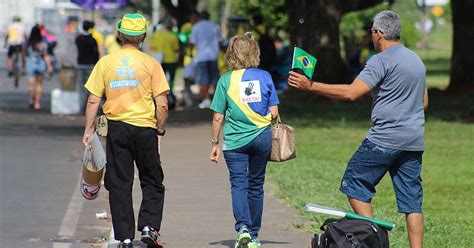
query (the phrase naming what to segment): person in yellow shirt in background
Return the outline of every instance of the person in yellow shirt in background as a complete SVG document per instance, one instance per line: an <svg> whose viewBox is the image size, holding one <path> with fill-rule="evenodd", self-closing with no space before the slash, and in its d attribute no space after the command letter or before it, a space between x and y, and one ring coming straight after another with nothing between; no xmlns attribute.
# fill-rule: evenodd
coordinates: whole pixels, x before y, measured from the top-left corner
<svg viewBox="0 0 474 248"><path fill-rule="evenodd" d="M180 40L183 44L184 49L184 53L183 66L187 66L191 61L196 52L194 48L193 50L190 45L189 46L192 34L192 29L193 25L199 21L199 12L195 11L194 11L190 14L189 19L189 21L183 24L180 30Z"/></svg>
<svg viewBox="0 0 474 248"><path fill-rule="evenodd" d="M104 37L102 33L96 29L95 28L95 22L91 21L92 25L92 26L88 31L90 34L91 32L92 37L96 40L99 52L99 57L101 57L105 55L104 48Z"/></svg>
<svg viewBox="0 0 474 248"><path fill-rule="evenodd" d="M165 134L164 126L168 117L167 94L169 90L168 83L162 68L155 59L139 50L140 46L145 40L148 22L141 14L126 14L116 26L123 47L118 51L102 57L95 66L85 86L90 93L86 113L86 121L83 139L84 145L90 150L89 140L94 131L94 122L102 97L105 93L106 100L103 106L103 111L108 121L108 131L106 145L107 162L105 176L105 186L109 193L109 198L114 234L114 238L120 241L119 248L133 248L133 241L135 234L135 218L132 201L132 190L134 179L134 163L138 169L143 198L138 216L138 229L141 233L141 240L150 247L163 248L159 233L162 221L165 191L163 183L164 175L160 160L160 150L162 138Z"/></svg>
<svg viewBox="0 0 474 248"><path fill-rule="evenodd" d="M182 60L183 68L184 88L182 92L184 106L191 107L193 104L193 99L191 89L191 85L194 84L195 78L195 62L193 62L193 58L196 54L196 49L191 47L190 42L192 35L192 27L199 21L200 17L198 12L194 9L189 16L189 21L182 25L179 36L182 46Z"/></svg>
<svg viewBox="0 0 474 248"><path fill-rule="evenodd" d="M179 40L177 35L172 32L172 28L174 27L174 23L172 19L168 19L164 21L164 28L155 32L153 35L150 46L151 51L156 54L158 53L162 54L161 64L166 75L167 74L170 86L170 92L168 95L168 99L169 109L174 109L176 105L176 99L173 93L174 83L175 76L178 65L179 57Z"/></svg>
<svg viewBox="0 0 474 248"><path fill-rule="evenodd" d="M225 52L228 46L228 44L227 40L223 40L223 41L221 44L221 48L219 52L218 59L218 67L219 73L220 75L224 75L228 70L227 66L225 63Z"/></svg>
<svg viewBox="0 0 474 248"><path fill-rule="evenodd" d="M114 32L110 34L105 37L104 45L105 51L106 49L106 54L110 54L120 50L121 46L120 44L120 40L118 38L117 29L114 28Z"/></svg>
<svg viewBox="0 0 474 248"><path fill-rule="evenodd" d="M13 57L16 52L20 58L23 70L25 66L25 52L23 47L27 39L26 29L24 25L21 21L21 17L14 17L12 23L8 27L8 31L5 44L8 46L7 58L8 76L13 76L14 74L13 70L14 66L14 61Z"/></svg>

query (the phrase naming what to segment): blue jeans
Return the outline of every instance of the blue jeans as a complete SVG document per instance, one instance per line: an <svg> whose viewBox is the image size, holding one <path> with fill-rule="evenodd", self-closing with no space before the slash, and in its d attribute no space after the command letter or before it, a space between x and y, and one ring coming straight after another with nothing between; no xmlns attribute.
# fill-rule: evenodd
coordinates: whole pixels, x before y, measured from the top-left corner
<svg viewBox="0 0 474 248"><path fill-rule="evenodd" d="M198 62L196 65L196 82L200 85L206 85L217 84L217 82L219 78L219 72L218 67L217 60L215 61L208 61Z"/></svg>
<svg viewBox="0 0 474 248"><path fill-rule="evenodd" d="M349 162L341 183L340 191L352 198L369 203L376 192L375 187L387 172L390 174L394 188L399 212L404 213L421 213L423 197L421 173L423 151L405 151L383 147L377 145L367 139L365 139L362 143Z"/></svg>
<svg viewBox="0 0 474 248"><path fill-rule="evenodd" d="M236 149L224 151L224 157L226 161L230 176L232 203L234 217L236 221L235 228L236 232L241 226L247 226L250 230L252 238L257 238L261 225L263 209L264 193L263 185L264 185L266 165L271 152L271 130L268 126L263 132L248 144L242 147Z"/></svg>

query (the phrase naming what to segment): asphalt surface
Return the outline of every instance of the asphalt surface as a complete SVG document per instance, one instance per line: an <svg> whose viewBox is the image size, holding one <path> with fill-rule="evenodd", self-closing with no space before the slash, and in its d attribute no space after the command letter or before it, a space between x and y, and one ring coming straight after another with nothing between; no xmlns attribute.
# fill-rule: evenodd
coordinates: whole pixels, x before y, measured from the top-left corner
<svg viewBox="0 0 474 248"><path fill-rule="evenodd" d="M116 247L111 230L111 223L106 190L102 188L98 199L91 201L84 200L81 196L78 187L80 177L83 146L81 142L83 129L84 117L52 115L49 111L51 89L60 87L56 77L45 80L45 92L40 111L29 110L27 104L27 87L24 78L20 83L20 88L15 89L5 70L0 70L0 247L43 247L47 248L92 247ZM170 119L162 150L162 161L165 174L166 194L164 216L161 233L166 247L233 247L235 235L233 228L234 223L231 207L228 174L223 158L217 165L209 162L211 111L195 110L170 112ZM304 225L304 220L296 216L294 210L271 195L271 188L266 184L264 215L261 236L263 247L309 247L310 235L294 227ZM138 180L134 188L134 206L138 210L141 196ZM95 214L104 212L108 217L104 219L97 219ZM145 247L140 241L134 241L135 247ZM135 238L139 239L138 232Z"/></svg>

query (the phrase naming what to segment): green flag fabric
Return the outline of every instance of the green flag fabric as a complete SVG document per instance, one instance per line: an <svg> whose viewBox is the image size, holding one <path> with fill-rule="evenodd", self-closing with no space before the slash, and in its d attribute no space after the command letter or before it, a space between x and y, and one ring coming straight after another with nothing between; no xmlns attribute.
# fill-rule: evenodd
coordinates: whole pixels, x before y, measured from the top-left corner
<svg viewBox="0 0 474 248"><path fill-rule="evenodd" d="M307 77L311 79L313 75L317 61L317 59L302 49L298 47L295 47L294 49L292 65L292 69L301 70Z"/></svg>

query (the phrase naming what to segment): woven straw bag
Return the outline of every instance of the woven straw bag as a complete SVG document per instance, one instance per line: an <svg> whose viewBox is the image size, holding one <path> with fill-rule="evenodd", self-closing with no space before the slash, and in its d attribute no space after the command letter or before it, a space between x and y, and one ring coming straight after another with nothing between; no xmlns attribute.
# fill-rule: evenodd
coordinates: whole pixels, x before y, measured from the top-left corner
<svg viewBox="0 0 474 248"><path fill-rule="evenodd" d="M295 136L294 130L291 126L281 123L280 115L279 117L278 115L276 123L271 125L272 133L272 148L271 152L270 161L277 162L287 161L296 157L296 153Z"/></svg>

